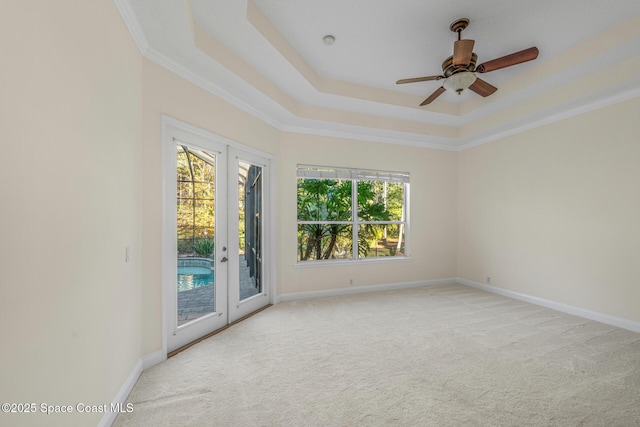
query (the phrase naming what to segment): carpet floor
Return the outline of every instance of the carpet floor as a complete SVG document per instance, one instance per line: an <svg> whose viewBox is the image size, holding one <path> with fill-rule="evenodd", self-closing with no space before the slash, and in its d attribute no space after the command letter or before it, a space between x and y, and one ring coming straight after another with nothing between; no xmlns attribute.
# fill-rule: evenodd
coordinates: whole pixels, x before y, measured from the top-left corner
<svg viewBox="0 0 640 427"><path fill-rule="evenodd" d="M280 303L204 341L144 372L127 400L135 406L133 412L119 414L113 426L555 426L640 426L640 334L460 285L454 284Z"/></svg>

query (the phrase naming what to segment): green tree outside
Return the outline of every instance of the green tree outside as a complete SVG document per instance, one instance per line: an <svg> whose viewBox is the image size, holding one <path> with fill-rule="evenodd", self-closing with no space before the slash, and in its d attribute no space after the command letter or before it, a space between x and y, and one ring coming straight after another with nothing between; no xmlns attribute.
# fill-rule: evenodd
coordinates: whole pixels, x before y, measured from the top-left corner
<svg viewBox="0 0 640 427"><path fill-rule="evenodd" d="M208 252L207 246L211 246L211 254L214 235L215 215L215 168L213 162L205 160L206 154L199 151L182 146L177 146L177 206L178 252L179 256L184 256L204 253Z"/></svg>
<svg viewBox="0 0 640 427"><path fill-rule="evenodd" d="M314 260L345 258L351 258L352 236L352 211L352 180L308 179L299 178L298 183L298 221L316 221L325 223L299 224L298 231L298 260ZM379 181L357 181L357 212L359 221L400 221L402 217L403 193L403 184L386 183ZM384 233L390 231L386 238L398 238L398 227L379 224L361 224L358 233L358 256L363 257L369 256L373 246L384 237Z"/></svg>

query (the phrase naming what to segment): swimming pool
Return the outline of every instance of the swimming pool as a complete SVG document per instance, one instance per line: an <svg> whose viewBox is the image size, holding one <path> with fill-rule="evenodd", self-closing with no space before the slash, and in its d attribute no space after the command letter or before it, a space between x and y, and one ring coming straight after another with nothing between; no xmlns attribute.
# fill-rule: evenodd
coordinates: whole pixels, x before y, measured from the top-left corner
<svg viewBox="0 0 640 427"><path fill-rule="evenodd" d="M179 292L213 284L214 282L214 274L210 267L202 265L206 263L197 263L190 260L190 262L178 263L177 274L177 284ZM181 264L190 264L188 265L179 265Z"/></svg>

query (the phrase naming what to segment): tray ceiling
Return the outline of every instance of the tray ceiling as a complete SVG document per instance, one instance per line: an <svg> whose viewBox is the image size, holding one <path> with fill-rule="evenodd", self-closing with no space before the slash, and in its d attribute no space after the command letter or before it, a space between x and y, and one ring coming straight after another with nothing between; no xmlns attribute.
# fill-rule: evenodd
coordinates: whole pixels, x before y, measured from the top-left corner
<svg viewBox="0 0 640 427"><path fill-rule="evenodd" d="M326 0L321 2L312 0L115 0L119 10L143 55L280 129L289 131L448 149L460 149L640 94L640 3L636 0L544 0L540 1L466 0L454 2L439 0ZM461 96L447 91L431 105L419 107L420 102L441 85L434 81L396 86L397 79L440 74L442 61L451 54L456 35L449 30L449 23L463 16L472 21L462 36L474 40L479 63L536 45L541 52L537 60L481 75L499 90L485 99L467 90ZM330 46L323 44L324 35L334 35L335 43Z"/></svg>

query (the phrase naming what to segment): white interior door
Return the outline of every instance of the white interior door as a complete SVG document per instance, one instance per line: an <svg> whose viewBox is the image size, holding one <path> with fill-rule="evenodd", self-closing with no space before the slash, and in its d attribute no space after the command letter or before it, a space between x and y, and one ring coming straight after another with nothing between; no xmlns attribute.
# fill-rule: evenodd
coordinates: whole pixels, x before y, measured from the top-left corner
<svg viewBox="0 0 640 427"><path fill-rule="evenodd" d="M163 228L163 277L164 325L167 353L180 348L268 304L269 298L268 256L263 249L269 238L268 217L269 160L256 154L233 147L226 140L183 124L165 121L163 148L164 223Z"/></svg>

